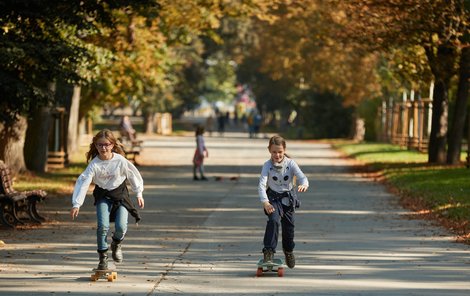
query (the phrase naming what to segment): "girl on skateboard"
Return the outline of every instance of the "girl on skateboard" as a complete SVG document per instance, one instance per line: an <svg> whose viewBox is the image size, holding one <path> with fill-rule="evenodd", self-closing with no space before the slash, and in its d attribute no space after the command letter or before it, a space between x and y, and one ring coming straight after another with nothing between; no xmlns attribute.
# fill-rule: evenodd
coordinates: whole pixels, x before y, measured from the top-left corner
<svg viewBox="0 0 470 296"><path fill-rule="evenodd" d="M285 256L286 264L289 268L295 267L295 259L293 251L295 245L294 240L294 226L295 218L294 213L296 208L300 207L300 202L297 198L294 177L296 177L298 183L297 192L305 192L309 185L308 180L297 164L286 155L286 142L281 136L274 136L269 140L268 151L272 157L264 163L259 180L258 191L259 197L264 207L264 211L268 218L264 238L263 258L264 262L272 262L278 241L279 227L282 226L282 245Z"/></svg>
<svg viewBox="0 0 470 296"><path fill-rule="evenodd" d="M136 209L130 199L126 181L129 181L132 190L137 196L137 201L140 208L144 209L143 188L143 180L139 172L134 165L125 158L122 145L118 142L113 134L110 130L104 129L96 134L93 138L90 148L86 155L88 165L78 178L73 191L71 215L72 219L76 218L83 203L89 187L92 182L95 184L93 195L96 208L97 222L97 249L99 256L98 270L104 270L108 269L108 258L107 254L108 248L107 238L111 222L115 222L115 230L113 233L111 247L113 260L117 262L122 262L123 258L121 245L127 230L128 216L129 212L136 219L136 223L140 221L140 217Z"/></svg>
<svg viewBox="0 0 470 296"><path fill-rule="evenodd" d="M204 168L203 164L205 156L206 157L208 157L208 151L205 145L204 136L203 138L204 130L205 132L204 127L200 126L198 126L195 133L196 139L196 148L195 153L193 159L193 180L201 180L205 181L209 180L204 176ZM196 175L198 170L200 174L200 178Z"/></svg>

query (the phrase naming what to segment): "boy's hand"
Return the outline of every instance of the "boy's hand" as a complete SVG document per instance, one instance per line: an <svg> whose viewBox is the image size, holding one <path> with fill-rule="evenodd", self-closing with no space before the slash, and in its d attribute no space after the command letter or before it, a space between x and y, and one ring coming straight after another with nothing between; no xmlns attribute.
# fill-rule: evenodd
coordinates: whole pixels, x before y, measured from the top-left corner
<svg viewBox="0 0 470 296"><path fill-rule="evenodd" d="M275 208L267 201L268 202L264 202L263 207L264 205L264 209L268 215L269 214L270 214L274 212L275 210Z"/></svg>
<svg viewBox="0 0 470 296"><path fill-rule="evenodd" d="M308 188L308 186L304 185L298 185L298 192L306 192Z"/></svg>
<svg viewBox="0 0 470 296"><path fill-rule="evenodd" d="M70 213L73 220L77 217L79 212L79 208L75 207L72 208Z"/></svg>
<svg viewBox="0 0 470 296"><path fill-rule="evenodd" d="M144 201L143 197L137 197L137 201L140 208L143 209L144 207Z"/></svg>

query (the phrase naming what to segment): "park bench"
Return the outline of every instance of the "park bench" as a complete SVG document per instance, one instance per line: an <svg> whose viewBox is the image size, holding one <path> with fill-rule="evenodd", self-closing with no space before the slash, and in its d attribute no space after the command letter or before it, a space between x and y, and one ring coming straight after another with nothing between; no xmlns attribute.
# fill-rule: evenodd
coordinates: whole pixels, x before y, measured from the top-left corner
<svg viewBox="0 0 470 296"><path fill-rule="evenodd" d="M10 169L8 167L4 162L0 160L0 219L3 224L9 227L14 227L20 224L31 223L39 224L46 219L38 214L37 207L37 203L45 199L47 193L43 190L24 191L20 192L13 189L13 183Z"/></svg>
<svg viewBox="0 0 470 296"><path fill-rule="evenodd" d="M143 142L142 140L129 140L129 139L125 137L121 137L120 139L119 137L120 142L122 143L124 147L124 151L126 158L132 162L136 165L138 165L136 158L138 156L139 156L142 150L142 146Z"/></svg>

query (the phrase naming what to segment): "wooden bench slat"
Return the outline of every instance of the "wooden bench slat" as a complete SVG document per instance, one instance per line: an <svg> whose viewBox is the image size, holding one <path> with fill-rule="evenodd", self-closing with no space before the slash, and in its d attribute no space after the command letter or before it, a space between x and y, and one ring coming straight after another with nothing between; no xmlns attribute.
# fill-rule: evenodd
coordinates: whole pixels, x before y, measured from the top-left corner
<svg viewBox="0 0 470 296"><path fill-rule="evenodd" d="M20 214L27 214L29 222L40 223L45 220L37 211L37 202L40 202L46 198L47 194L44 190L19 191L15 191L13 187L13 182L10 169L6 166L4 162L0 160L0 219L3 224L10 227L14 227L19 224L24 224L24 219L20 218Z"/></svg>

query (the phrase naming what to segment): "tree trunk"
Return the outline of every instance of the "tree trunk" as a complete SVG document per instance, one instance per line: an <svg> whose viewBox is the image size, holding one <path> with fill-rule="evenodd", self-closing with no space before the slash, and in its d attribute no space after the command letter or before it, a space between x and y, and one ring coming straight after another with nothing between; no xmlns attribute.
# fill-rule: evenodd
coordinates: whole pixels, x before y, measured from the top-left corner
<svg viewBox="0 0 470 296"><path fill-rule="evenodd" d="M446 144L448 129L448 95L449 83L454 72L455 48L452 44L446 43L438 46L437 52L435 55L432 48L425 48L431 69L435 80L433 101L432 104L432 122L428 151L428 162L443 164L446 162Z"/></svg>
<svg viewBox="0 0 470 296"><path fill-rule="evenodd" d="M460 161L461 147L466 114L468 98L469 97L470 63L470 47L464 47L461 52L460 65L459 78L454 116L450 132L449 133L449 143L447 155L447 164L458 164Z"/></svg>
<svg viewBox="0 0 470 296"><path fill-rule="evenodd" d="M434 94L432 114L431 129L428 152L428 163L436 163L443 164L446 160L446 140L448 128L448 93L446 85L442 82L436 82L434 88Z"/></svg>
<svg viewBox="0 0 470 296"><path fill-rule="evenodd" d="M79 135L78 131L79 121L79 113L81 86L74 86L73 90L73 94L71 99L71 103L69 111L68 122L68 129L67 136L68 134L67 143L68 153L70 154L77 151L79 146Z"/></svg>
<svg viewBox="0 0 470 296"><path fill-rule="evenodd" d="M45 172L47 168L48 148L49 132L51 117L50 108L46 107L42 107L34 112L32 118L28 120L28 127L26 133L24 152L25 160L27 168L35 172Z"/></svg>
<svg viewBox="0 0 470 296"><path fill-rule="evenodd" d="M146 113L145 111L143 115L144 117L144 133L147 134L153 134L155 131L154 121L155 119L154 115L156 115L152 112L148 111Z"/></svg>
<svg viewBox="0 0 470 296"><path fill-rule="evenodd" d="M27 127L27 122L25 118L21 117L16 121L10 125L0 124L0 160L4 161L6 165L8 165L11 170L13 175L15 175L19 172L23 172L26 171L26 167L23 152L25 141L25 134Z"/></svg>

